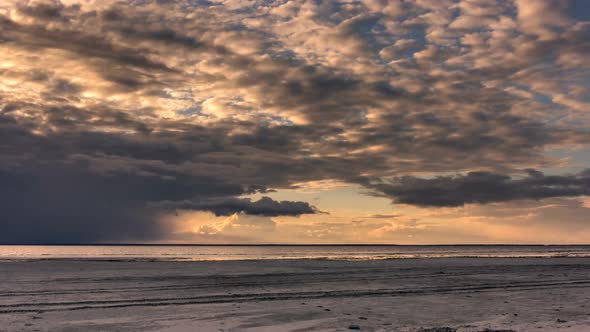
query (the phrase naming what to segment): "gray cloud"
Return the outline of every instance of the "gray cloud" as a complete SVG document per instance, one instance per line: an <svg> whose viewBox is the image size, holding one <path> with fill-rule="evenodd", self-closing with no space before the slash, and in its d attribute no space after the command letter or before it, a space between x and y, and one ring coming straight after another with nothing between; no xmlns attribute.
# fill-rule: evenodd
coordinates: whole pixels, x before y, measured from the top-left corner
<svg viewBox="0 0 590 332"><path fill-rule="evenodd" d="M443 207L461 206L465 204L481 204L526 199L540 199L556 197L572 197L590 195L590 169L575 175L545 175L541 172L534 170L527 170L528 176L521 178L515 178L505 175L487 172L470 172L465 175L449 176L442 176L431 179L425 179L408 176L395 179L388 183L382 183L374 185L374 189L386 196L392 198L395 203L400 203L421 206Z"/></svg>
<svg viewBox="0 0 590 332"><path fill-rule="evenodd" d="M268 197L264 196L257 201L253 201L248 198L212 198L201 201L184 202L174 203L165 202L162 204L168 208L211 211L219 216L228 216L237 213L243 213L251 215L272 216L298 216L304 214L311 214L318 213L317 209L306 202L288 201L276 201Z"/></svg>

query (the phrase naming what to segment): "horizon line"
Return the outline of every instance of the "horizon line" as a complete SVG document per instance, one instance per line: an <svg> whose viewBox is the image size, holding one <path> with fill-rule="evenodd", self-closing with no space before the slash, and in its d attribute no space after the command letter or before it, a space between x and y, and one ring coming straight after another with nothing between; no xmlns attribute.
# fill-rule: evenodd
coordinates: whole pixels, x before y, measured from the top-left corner
<svg viewBox="0 0 590 332"><path fill-rule="evenodd" d="M383 243L379 244L359 243L352 243L348 244L344 243L305 244L287 243L284 244L276 243L244 244L237 243L215 244L193 243L180 243L176 244L168 243L0 243L0 246L193 246L197 247L212 246L229 246L242 247L255 246L262 247L285 246L301 247L304 246L372 246L397 246L401 247L406 246L590 246L590 243L552 244L533 244L512 244L508 243L488 244L477 243L455 244L389 244Z"/></svg>

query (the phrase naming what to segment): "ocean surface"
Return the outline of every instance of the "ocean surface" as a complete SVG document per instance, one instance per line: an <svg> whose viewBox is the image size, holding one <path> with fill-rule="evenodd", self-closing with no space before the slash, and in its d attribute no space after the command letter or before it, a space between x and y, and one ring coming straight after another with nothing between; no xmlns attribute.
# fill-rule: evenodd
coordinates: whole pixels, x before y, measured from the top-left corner
<svg viewBox="0 0 590 332"><path fill-rule="evenodd" d="M361 260L428 258L471 257L590 257L590 245L431 245L412 246L408 245L273 245L269 246L247 245L232 246L220 245L211 246L203 245L69 245L62 246L58 245L0 245L0 261L64 259L86 260L135 261L201 261L226 260L306 259Z"/></svg>

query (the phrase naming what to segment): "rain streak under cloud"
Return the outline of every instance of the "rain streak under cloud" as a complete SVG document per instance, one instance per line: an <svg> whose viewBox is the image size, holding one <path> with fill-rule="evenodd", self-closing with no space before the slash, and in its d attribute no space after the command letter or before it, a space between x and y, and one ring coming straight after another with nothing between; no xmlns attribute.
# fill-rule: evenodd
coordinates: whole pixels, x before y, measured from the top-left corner
<svg viewBox="0 0 590 332"><path fill-rule="evenodd" d="M590 5L584 0L247 1L229 0L44 1L3 0L0 7L0 243L70 243L103 242L296 243L373 242L390 243L587 242L590 237L590 147Z"/></svg>

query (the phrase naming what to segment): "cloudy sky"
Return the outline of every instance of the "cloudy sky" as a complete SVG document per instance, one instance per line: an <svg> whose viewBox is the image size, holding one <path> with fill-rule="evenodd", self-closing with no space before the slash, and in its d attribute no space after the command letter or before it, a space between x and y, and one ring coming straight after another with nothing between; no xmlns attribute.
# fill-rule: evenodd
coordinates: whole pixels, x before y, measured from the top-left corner
<svg viewBox="0 0 590 332"><path fill-rule="evenodd" d="M95 243L99 242L240 243L590 243L590 3L586 0L293 0L60 0L1 0L0 9L0 243Z"/></svg>

